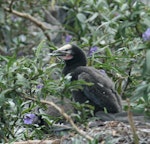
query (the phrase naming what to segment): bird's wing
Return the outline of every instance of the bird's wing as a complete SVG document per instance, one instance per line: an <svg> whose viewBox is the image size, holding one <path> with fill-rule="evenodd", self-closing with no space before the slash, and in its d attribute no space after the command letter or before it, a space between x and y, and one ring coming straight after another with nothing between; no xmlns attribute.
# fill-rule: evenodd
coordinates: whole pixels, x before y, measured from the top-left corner
<svg viewBox="0 0 150 144"><path fill-rule="evenodd" d="M121 111L121 103L122 102L118 101L119 97L118 95L113 88L114 87L112 82L108 77L107 75L102 74L98 71L97 70L92 68L86 67L87 68L83 69L82 70L78 76L78 80L81 79L87 81L85 82L90 82L94 84L91 86L84 85L83 87L83 91L84 95L96 105L100 107L103 111L104 108L106 108L108 112L117 112Z"/></svg>

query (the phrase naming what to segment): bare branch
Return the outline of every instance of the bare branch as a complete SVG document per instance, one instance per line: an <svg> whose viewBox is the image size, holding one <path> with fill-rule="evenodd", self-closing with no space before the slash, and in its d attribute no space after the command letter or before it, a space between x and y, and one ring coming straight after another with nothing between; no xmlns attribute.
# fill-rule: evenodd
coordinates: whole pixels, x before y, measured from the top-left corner
<svg viewBox="0 0 150 144"><path fill-rule="evenodd" d="M9 7L10 10L12 10L12 6L14 2L14 0L11 0Z"/></svg>
<svg viewBox="0 0 150 144"><path fill-rule="evenodd" d="M128 71L128 76L123 88L122 87L121 97L123 97L125 92L127 89L131 81L130 75L131 77L132 66L131 66Z"/></svg>
<svg viewBox="0 0 150 144"><path fill-rule="evenodd" d="M58 139L54 140L43 140L45 141L41 140L31 140L18 142L14 142L14 144L55 144L60 143L60 140Z"/></svg>
<svg viewBox="0 0 150 144"><path fill-rule="evenodd" d="M5 11L9 12L18 16L29 20L39 27L43 32L45 36L46 36L49 41L51 41L51 40L50 36L46 33L46 30L50 29L48 27L43 24L45 23L43 23L32 16L30 14L19 12L15 10L8 8L4 8Z"/></svg>
<svg viewBox="0 0 150 144"><path fill-rule="evenodd" d="M134 144L139 144L139 138L136 132L135 124L134 123L133 116L131 110L130 102L128 98L127 100L128 106L128 117L129 123L131 127L132 133L133 131L133 136Z"/></svg>
<svg viewBox="0 0 150 144"><path fill-rule="evenodd" d="M59 107L54 103L51 101L41 100L39 101L38 99L25 96L21 96L24 98L35 101L41 102L41 103L53 106L54 108L58 110L61 115L68 121L69 121L73 128L81 135L87 139L91 141L94 139L88 135L82 130L77 127L70 116L67 114Z"/></svg>

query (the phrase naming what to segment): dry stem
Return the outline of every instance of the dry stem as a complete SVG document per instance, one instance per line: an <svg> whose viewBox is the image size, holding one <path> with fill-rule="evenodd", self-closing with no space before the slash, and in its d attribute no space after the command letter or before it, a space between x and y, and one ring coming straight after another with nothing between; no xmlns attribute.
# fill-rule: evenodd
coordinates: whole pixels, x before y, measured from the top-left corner
<svg viewBox="0 0 150 144"><path fill-rule="evenodd" d="M132 133L133 131L133 136L134 144L139 144L139 140L138 135L137 135L135 126L132 113L131 110L130 103L129 99L127 99L128 107L128 117L129 123L131 127Z"/></svg>
<svg viewBox="0 0 150 144"><path fill-rule="evenodd" d="M29 14L20 12L17 11L12 9L13 8L4 8L5 11L6 9L6 11L16 15L18 16L29 20L39 27L43 32L45 36L46 36L49 41L51 41L51 39L49 35L47 34L46 30L50 29L44 25L45 24L35 18Z"/></svg>
<svg viewBox="0 0 150 144"><path fill-rule="evenodd" d="M58 110L61 115L68 121L69 121L73 128L81 135L87 139L91 141L94 139L88 135L83 131L76 126L71 117L67 114L59 107L53 102L51 101L41 100L38 102L42 102L41 103L53 106L54 108ZM28 96L23 96L24 98L29 99L35 101L39 101L35 98L27 97Z"/></svg>

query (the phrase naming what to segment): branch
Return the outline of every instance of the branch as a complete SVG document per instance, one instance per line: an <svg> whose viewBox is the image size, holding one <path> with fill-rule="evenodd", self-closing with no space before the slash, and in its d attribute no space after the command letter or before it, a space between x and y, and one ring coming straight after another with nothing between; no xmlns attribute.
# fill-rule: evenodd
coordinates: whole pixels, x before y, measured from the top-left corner
<svg viewBox="0 0 150 144"><path fill-rule="evenodd" d="M40 102L44 104L51 105L52 106L57 110L58 110L61 115L68 121L69 121L73 128L81 135L87 139L91 141L94 139L88 135L83 131L78 128L73 121L69 115L67 114L59 107L54 103L52 101L40 100L40 101L35 98L28 97L26 96L22 96L23 98L35 101Z"/></svg>
<svg viewBox="0 0 150 144"><path fill-rule="evenodd" d="M49 41L51 41L51 40L50 36L46 33L46 30L50 29L44 25L45 24L39 21L35 18L29 14L20 12L17 11L12 9L13 8L9 9L11 8L4 8L5 11L9 12L18 16L29 20L39 27L43 32L45 36L46 36Z"/></svg>
<svg viewBox="0 0 150 144"><path fill-rule="evenodd" d="M121 94L121 97L123 97L125 92L128 87L128 86L131 81L131 77L130 79L132 68L132 66L131 66L128 72L128 76L125 84Z"/></svg>
<svg viewBox="0 0 150 144"><path fill-rule="evenodd" d="M128 117L129 123L131 127L131 129L133 133L133 138L134 144L139 144L139 140L138 135L137 135L135 126L132 113L131 110L130 102L128 98L127 100L128 106Z"/></svg>
<svg viewBox="0 0 150 144"><path fill-rule="evenodd" d="M10 10L12 10L12 6L14 2L14 0L11 0L9 7Z"/></svg>
<svg viewBox="0 0 150 144"><path fill-rule="evenodd" d="M60 140L56 139L57 140L43 140L45 141L41 140L31 140L18 142L14 142L14 144L53 144L60 143Z"/></svg>

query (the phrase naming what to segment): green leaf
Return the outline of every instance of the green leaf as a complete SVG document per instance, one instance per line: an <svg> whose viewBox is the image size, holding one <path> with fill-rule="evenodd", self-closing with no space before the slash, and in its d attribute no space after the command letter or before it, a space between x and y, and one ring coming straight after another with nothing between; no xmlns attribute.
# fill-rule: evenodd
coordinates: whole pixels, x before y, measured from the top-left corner
<svg viewBox="0 0 150 144"><path fill-rule="evenodd" d="M17 73L17 79L16 84L24 86L29 88L29 81L25 78L23 74L21 74Z"/></svg>
<svg viewBox="0 0 150 144"><path fill-rule="evenodd" d="M150 50L147 50L146 57L146 69L147 73L149 73L150 75Z"/></svg>
<svg viewBox="0 0 150 144"><path fill-rule="evenodd" d="M0 94L0 107L3 106L3 105L5 101L5 94L6 94L12 91L12 89L5 89L7 90L3 90Z"/></svg>
<svg viewBox="0 0 150 144"><path fill-rule="evenodd" d="M145 18L143 24L144 22L146 26L147 24L147 27L150 27L150 18L149 16L146 20Z"/></svg>
<svg viewBox="0 0 150 144"><path fill-rule="evenodd" d="M111 50L108 48L104 49L106 50L106 56L111 58L112 56Z"/></svg>
<svg viewBox="0 0 150 144"><path fill-rule="evenodd" d="M36 57L38 57L40 53L43 48L43 46L46 40L45 39L41 41L36 50L36 55L35 53Z"/></svg>
<svg viewBox="0 0 150 144"><path fill-rule="evenodd" d="M10 60L5 56L0 55L0 61L3 61L1 60L8 62Z"/></svg>
<svg viewBox="0 0 150 144"><path fill-rule="evenodd" d="M94 13L91 17L86 20L86 22L90 22L96 19L99 14L97 11L96 13Z"/></svg>
<svg viewBox="0 0 150 144"><path fill-rule="evenodd" d="M78 20L82 23L85 23L86 19L86 16L82 13L78 13L77 16Z"/></svg>
<svg viewBox="0 0 150 144"><path fill-rule="evenodd" d="M3 8L0 8L0 22L2 25L5 21L5 14Z"/></svg>
<svg viewBox="0 0 150 144"><path fill-rule="evenodd" d="M147 84L145 84L138 86L138 87L135 91L135 93L133 97L131 97L131 100L132 102L135 101L140 98L143 97L144 93L144 90L145 92L148 86Z"/></svg>

